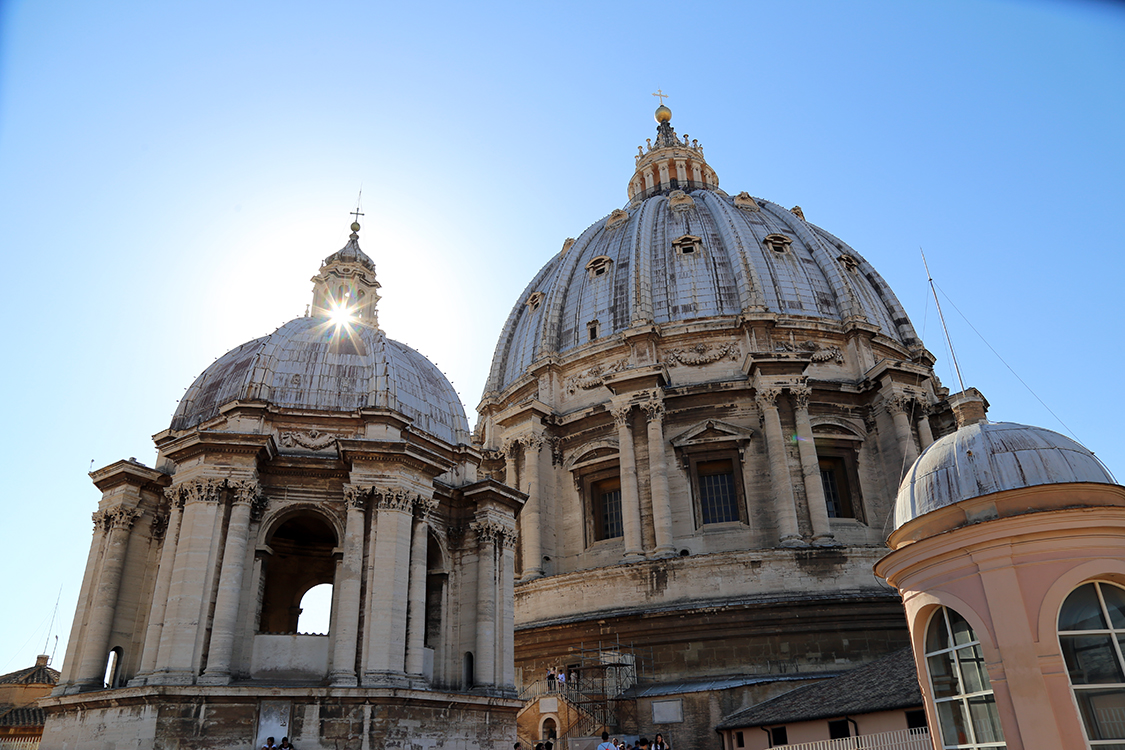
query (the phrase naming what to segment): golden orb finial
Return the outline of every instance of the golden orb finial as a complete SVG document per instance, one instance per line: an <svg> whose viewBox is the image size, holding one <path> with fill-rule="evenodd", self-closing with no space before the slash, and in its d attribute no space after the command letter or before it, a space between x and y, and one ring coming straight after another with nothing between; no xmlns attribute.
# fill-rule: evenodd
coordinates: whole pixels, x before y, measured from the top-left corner
<svg viewBox="0 0 1125 750"><path fill-rule="evenodd" d="M662 104L655 110L655 118L658 123L662 123L670 121L672 114L671 109Z"/></svg>
<svg viewBox="0 0 1125 750"><path fill-rule="evenodd" d="M353 222L350 227L353 233L354 232L358 232L361 228L359 223L357 222Z"/></svg>

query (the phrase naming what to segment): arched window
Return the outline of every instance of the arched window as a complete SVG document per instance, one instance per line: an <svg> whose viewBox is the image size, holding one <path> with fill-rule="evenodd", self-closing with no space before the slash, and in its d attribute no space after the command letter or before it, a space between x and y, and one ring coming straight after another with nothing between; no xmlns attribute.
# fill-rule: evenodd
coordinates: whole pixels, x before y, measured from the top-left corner
<svg viewBox="0 0 1125 750"><path fill-rule="evenodd" d="M925 642L926 663L940 731L941 748L975 750L986 748L1005 748L1003 734L980 643L968 622L954 610L941 606L929 622Z"/></svg>
<svg viewBox="0 0 1125 750"><path fill-rule="evenodd" d="M1102 582L1092 582L1080 586L1067 597L1060 610L1058 626L1060 645L1067 667L1070 681L1083 723L1090 749L1094 750L1125 749L1125 604L1125 590L1115 585Z"/></svg>
<svg viewBox="0 0 1125 750"><path fill-rule="evenodd" d="M315 513L302 512L287 519L274 530L267 541L272 553L263 560L264 581L259 629L262 633L297 633L304 595L319 584L333 584L335 571L334 549L338 544L336 534L328 523Z"/></svg>
<svg viewBox="0 0 1125 750"><path fill-rule="evenodd" d="M120 661L123 650L119 647L115 647L109 652L106 664L106 669L104 675L104 686L111 689L116 688L121 686L120 675Z"/></svg>
<svg viewBox="0 0 1125 750"><path fill-rule="evenodd" d="M333 585L326 583L314 585L300 599L297 632L303 634L325 634L329 633L331 612Z"/></svg>

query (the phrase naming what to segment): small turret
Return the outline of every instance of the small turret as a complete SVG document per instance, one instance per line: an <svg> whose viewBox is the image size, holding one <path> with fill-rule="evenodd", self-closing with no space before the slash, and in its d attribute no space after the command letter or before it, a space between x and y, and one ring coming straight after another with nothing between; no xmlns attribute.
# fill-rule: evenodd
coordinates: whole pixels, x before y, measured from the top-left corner
<svg viewBox="0 0 1125 750"><path fill-rule="evenodd" d="M340 250L324 259L317 275L310 280L314 283L314 293L311 311L312 316L337 317L342 316L360 324L378 328L377 307L380 285L376 278L375 264L360 248L358 242L359 222L352 222L348 243Z"/></svg>

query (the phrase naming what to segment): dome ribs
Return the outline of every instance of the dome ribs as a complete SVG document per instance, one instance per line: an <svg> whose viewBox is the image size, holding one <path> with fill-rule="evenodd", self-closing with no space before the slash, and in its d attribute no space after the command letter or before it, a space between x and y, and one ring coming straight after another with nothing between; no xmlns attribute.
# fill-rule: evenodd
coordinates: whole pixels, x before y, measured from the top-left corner
<svg viewBox="0 0 1125 750"><path fill-rule="evenodd" d="M743 312L765 309L766 305L762 292L762 282L756 270L750 262L742 235L734 218L737 210L716 194L708 191L702 191L696 198L702 201L715 214L721 214L725 222L720 223L716 222L716 227L728 258L733 250L737 253L736 277L740 275L743 282L739 287L739 301Z"/></svg>
<svg viewBox="0 0 1125 750"><path fill-rule="evenodd" d="M651 254L643 247L643 238L652 234L658 212L657 208L665 203L662 198L660 201L642 202L639 209L629 223L639 225L639 231L633 230L631 248L633 259L634 308L631 316L630 325L634 325L655 322L653 298L654 294Z"/></svg>
<svg viewBox="0 0 1125 750"><path fill-rule="evenodd" d="M769 201L761 201L762 209L787 227L800 241L812 256L834 296L834 300L838 315L845 319L852 318L866 318L849 281L840 274L838 264L805 222L791 212Z"/></svg>

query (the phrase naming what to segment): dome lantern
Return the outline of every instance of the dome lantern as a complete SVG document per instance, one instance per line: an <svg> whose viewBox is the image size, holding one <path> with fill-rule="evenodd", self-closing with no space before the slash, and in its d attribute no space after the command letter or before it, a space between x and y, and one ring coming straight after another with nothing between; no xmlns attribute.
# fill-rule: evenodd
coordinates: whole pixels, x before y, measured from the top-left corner
<svg viewBox="0 0 1125 750"><path fill-rule="evenodd" d="M375 264L360 248L358 242L359 222L355 221L350 225L351 231L347 244L340 250L324 259L317 275L310 280L315 284L311 312L314 317L332 317L342 313L361 324L378 329L377 304L380 298L377 290L381 287L376 278ZM357 211L356 218L362 214Z"/></svg>
<svg viewBox="0 0 1125 750"><path fill-rule="evenodd" d="M655 118L658 124L655 144L648 138L646 147L638 147L635 172L629 184L628 191L629 198L636 202L652 196L678 190L689 192L696 190L717 190L719 185L718 177L704 159L702 146L687 135L680 139L671 125L672 111L662 103L655 112Z"/></svg>

